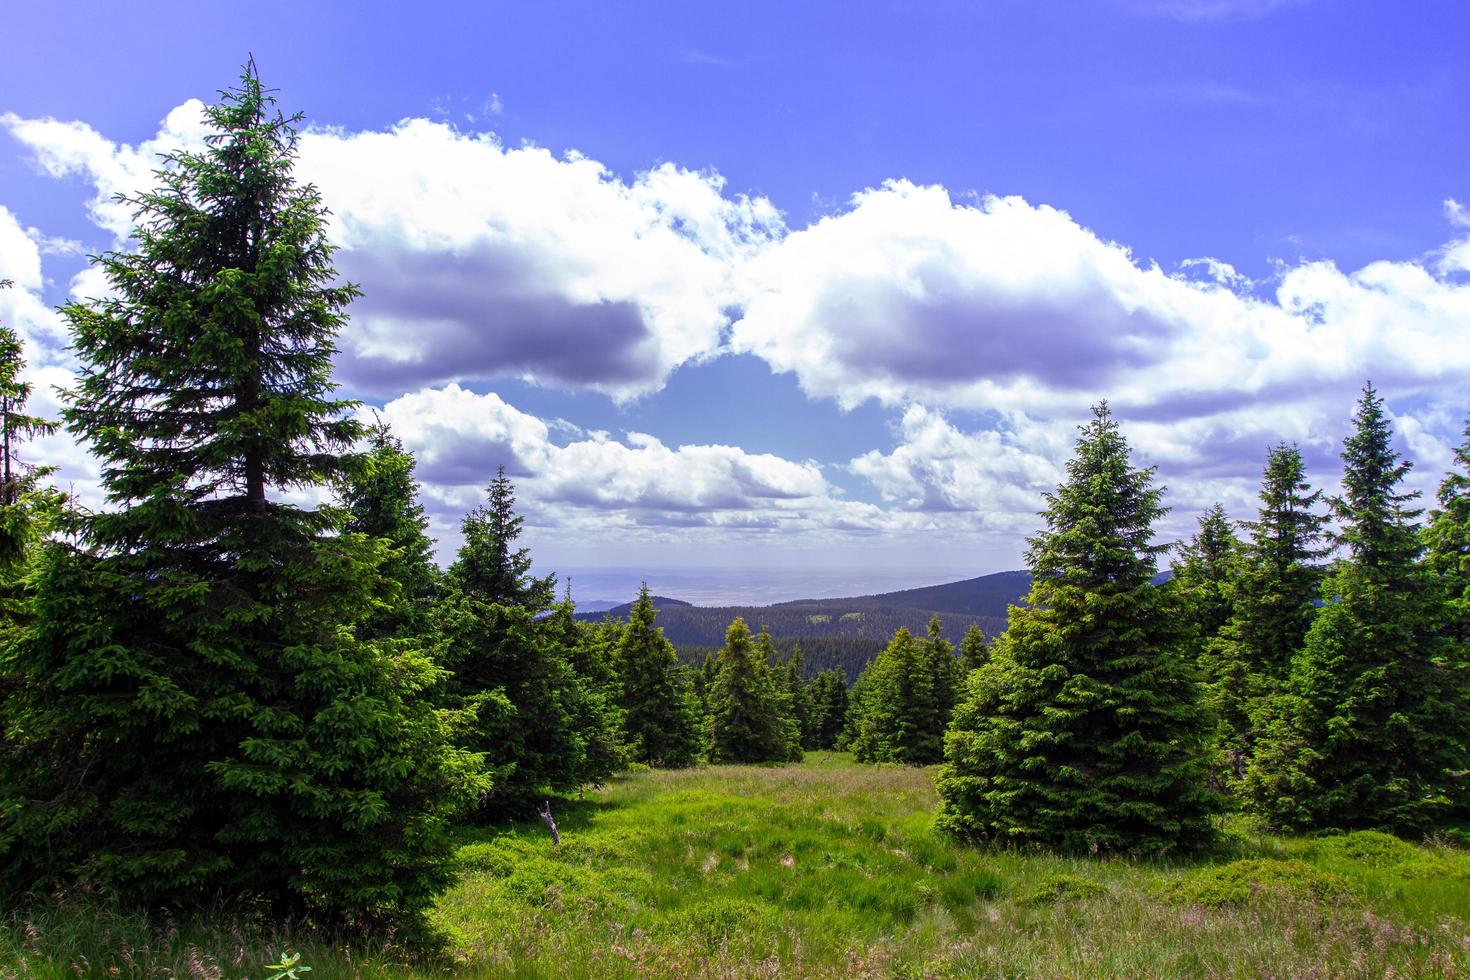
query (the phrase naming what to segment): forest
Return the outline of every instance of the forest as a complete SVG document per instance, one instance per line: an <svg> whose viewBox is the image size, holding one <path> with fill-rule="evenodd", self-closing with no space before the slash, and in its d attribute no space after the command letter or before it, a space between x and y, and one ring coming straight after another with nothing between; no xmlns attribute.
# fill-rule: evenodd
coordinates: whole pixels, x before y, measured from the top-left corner
<svg viewBox="0 0 1470 980"><path fill-rule="evenodd" d="M799 974L1085 973L1075 910L1131 909L1148 940L1116 970L1211 972L1178 924L1194 915L1231 956L1248 957L1244 907L1270 898L1263 932L1296 958L1314 927L1340 972L1449 974L1470 968L1470 530L1470 425L1434 500L1416 499L1383 396L1365 384L1342 448L1341 495L1315 490L1299 449L1284 441L1265 452L1257 513L1236 523L1217 504L1186 543L1157 541L1165 492L1104 401L1079 429L1063 482L1044 497L1026 556L1030 591L1005 616L869 601L834 615L862 628L844 633L818 603L722 610L657 604L646 587L620 615L580 615L524 546L513 481L487 459L484 500L461 520L463 543L446 567L436 565L411 453L388 426L336 392L332 356L361 285L338 280L319 192L293 178L299 116L283 114L252 68L209 112L208 146L165 158L153 189L136 196L130 245L94 258L108 295L61 307L81 369L59 420L30 416L21 342L0 326L0 721L0 970L18 975L288 975L312 961L327 975L614 973L746 975L773 956ZM25 462L27 441L62 426L100 460L105 504L90 509ZM1044 936L1052 959L1027 961L1019 939L964 945L978 929Z"/></svg>

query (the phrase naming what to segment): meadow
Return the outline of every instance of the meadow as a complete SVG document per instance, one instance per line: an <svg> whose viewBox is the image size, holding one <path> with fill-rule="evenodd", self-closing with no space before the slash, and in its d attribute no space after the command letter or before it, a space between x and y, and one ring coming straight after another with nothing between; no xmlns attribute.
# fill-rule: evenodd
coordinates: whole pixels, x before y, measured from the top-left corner
<svg viewBox="0 0 1470 980"><path fill-rule="evenodd" d="M1177 862L1145 862L980 849L956 845L931 830L936 797L930 768L857 765L844 754L820 752L790 766L718 766L627 774L580 798L552 800L563 840L557 847L538 821L464 831L459 882L440 898L433 915L443 948L428 955L390 937L343 934L329 943L320 931L268 925L235 911L159 920L98 906L83 896L57 897L8 916L0 933L0 976L268 978L266 965L291 952L312 969L299 980L426 977L1100 976L1301 977L1455 976L1470 973L1470 853L1437 841L1414 845L1374 832L1312 839L1271 837L1232 821L1220 852Z"/></svg>

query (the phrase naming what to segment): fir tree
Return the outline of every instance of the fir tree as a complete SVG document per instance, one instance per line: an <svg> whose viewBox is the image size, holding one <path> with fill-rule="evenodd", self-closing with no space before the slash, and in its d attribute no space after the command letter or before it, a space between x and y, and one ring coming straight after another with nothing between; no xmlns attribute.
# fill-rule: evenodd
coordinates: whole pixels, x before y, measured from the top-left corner
<svg viewBox="0 0 1470 980"><path fill-rule="evenodd" d="M794 645L792 653L780 670L779 680L791 707L791 714L796 724L801 744L805 748L811 748L812 730L812 706L809 699L804 676L804 660L799 642Z"/></svg>
<svg viewBox="0 0 1470 980"><path fill-rule="evenodd" d="M840 669L830 668L821 672L807 684L807 699L811 707L810 725L811 731L809 748L830 750L839 748L843 743L843 736L848 710L848 685L844 675Z"/></svg>
<svg viewBox="0 0 1470 980"><path fill-rule="evenodd" d="M1256 730L1266 722L1259 715L1269 699L1282 692L1294 654L1300 649L1313 618L1321 581L1325 516L1317 511L1322 492L1310 490L1299 449L1282 443L1269 450L1263 476L1257 520L1242 523L1249 536L1240 546L1231 590L1232 612L1216 638L1208 645L1202 658L1208 682L1208 701L1219 723L1218 741L1227 783L1237 783L1253 750Z"/></svg>
<svg viewBox="0 0 1470 980"><path fill-rule="evenodd" d="M1191 621L1205 641L1212 640L1224 626L1233 612L1231 589L1236 570L1236 561L1240 545L1221 504L1217 503L1197 519L1198 531L1191 541L1180 546L1178 560L1173 563L1172 587L1177 590L1184 603Z"/></svg>
<svg viewBox="0 0 1470 980"><path fill-rule="evenodd" d="M554 600L556 583L554 575L538 578L531 574L532 559L528 548L514 546L522 531L524 518L514 512L515 497L513 484L500 465L496 477L487 488L488 504L471 511L461 523L466 544L448 571L449 579L464 592L472 593L485 603L541 610L549 608Z"/></svg>
<svg viewBox="0 0 1470 980"><path fill-rule="evenodd" d="M1463 687L1441 625L1439 595L1420 557L1416 495L1401 486L1411 466L1392 447L1392 429L1377 391L1368 384L1358 404L1352 433L1344 443L1343 493L1331 502L1340 529L1335 537L1347 554L1321 588L1325 604L1308 631L1303 649L1293 664L1286 694L1277 699L1246 777L1254 808L1282 826L1344 829L1374 827L1417 834L1431 827L1448 811L1452 776L1465 768Z"/></svg>
<svg viewBox="0 0 1470 980"><path fill-rule="evenodd" d="M502 471L488 489L489 506L476 508L462 520L463 543L445 578L445 594L436 611L437 625L444 638L444 661L453 673L450 689L451 703L473 712L477 720L469 746L484 754L496 783L496 795L485 800L486 810L499 813L525 807L543 789L567 790L604 778L617 757L608 744L608 732L619 724L607 714L617 706L603 678L578 671L579 645L589 638L566 625L553 607L554 577L533 576L529 549L513 547L524 520L514 512L514 490Z"/></svg>
<svg viewBox="0 0 1470 980"><path fill-rule="evenodd" d="M867 667L852 702L853 722L852 751L861 762L896 762L923 766L943 758L943 740L957 696L960 668L950 644L942 637L938 617L934 617L924 640L916 640L905 627L899 629L883 652Z"/></svg>
<svg viewBox="0 0 1470 980"><path fill-rule="evenodd" d="M672 645L654 623L657 614L646 582L641 588L617 640L614 655L628 742L634 759L654 766L681 767L693 764L701 753L698 708Z"/></svg>
<svg viewBox="0 0 1470 980"><path fill-rule="evenodd" d="M1470 419L1467 419L1463 433L1465 441L1454 451L1454 462L1459 468L1447 474L1439 486L1437 500L1439 507L1433 511L1424 533L1427 564L1440 590L1445 631L1459 651L1458 659L1463 666L1470 658L1470 599Z"/></svg>
<svg viewBox="0 0 1470 980"><path fill-rule="evenodd" d="M967 699L956 712L946 743L946 761L937 780L941 803L938 826L961 837L1005 844L1039 844L1066 850L1155 854L1198 846L1211 840L1210 819L1218 803L1206 786L1205 724L1175 598L1151 584L1161 547L1152 543L1154 522L1164 513L1151 469L1133 469L1126 442L1104 403L1081 432L1065 483L1047 497L1046 527L1031 540L1027 557L1033 584L1025 606L1011 607L1008 629L990 662L970 676Z"/></svg>
<svg viewBox="0 0 1470 980"><path fill-rule="evenodd" d="M972 624L967 630L961 642L959 649L959 655L961 667L966 674L984 665L990 658L990 644L979 626Z"/></svg>
<svg viewBox="0 0 1470 980"><path fill-rule="evenodd" d="M25 890L81 879L131 901L181 903L211 893L265 898L280 906L411 923L453 876L448 818L486 785L472 757L450 748L447 720L421 695L442 678L430 659L410 644L364 640L358 631L391 589L380 570L388 555L382 544L345 531L339 510L295 506L273 494L343 480L358 464L349 450L362 433L329 378L334 342L357 288L336 284L319 195L292 180L297 122L276 112L251 65L237 88L208 110L207 148L166 157L159 189L135 198L134 248L95 259L110 286L110 299L65 306L80 367L64 421L100 461L107 510L69 515L70 540L46 549L35 575L31 624L4 644L5 673L22 679L5 704L11 735L0 762L0 856L6 885Z"/></svg>
<svg viewBox="0 0 1470 980"><path fill-rule="evenodd" d="M40 490L40 482L53 468L28 465L19 458L19 447L26 440L55 433L58 423L28 414L28 404L33 386L21 378L26 366L22 342L10 325L0 324L0 586L9 589L18 584L19 570L32 545L38 542L48 522L45 516L54 514L59 503L58 495ZM0 280L0 288L10 288L11 280Z"/></svg>
<svg viewBox="0 0 1470 980"><path fill-rule="evenodd" d="M708 755L711 762L782 762L800 758L800 745L794 722L783 708L782 693L773 679L768 657L773 650L767 633L764 642L753 640L743 618L737 617L727 631L725 644L718 653L714 676L709 686L706 724Z"/></svg>
<svg viewBox="0 0 1470 980"><path fill-rule="evenodd" d="M368 448L359 467L338 483L338 498L347 515L346 530L385 541L391 552L381 571L398 588L398 595L373 618L372 627L387 636L423 634L428 628L429 616L437 589L439 573L433 562L433 545L427 533L428 521L419 498L419 487L414 475L416 461L383 421L379 421L368 430Z"/></svg>

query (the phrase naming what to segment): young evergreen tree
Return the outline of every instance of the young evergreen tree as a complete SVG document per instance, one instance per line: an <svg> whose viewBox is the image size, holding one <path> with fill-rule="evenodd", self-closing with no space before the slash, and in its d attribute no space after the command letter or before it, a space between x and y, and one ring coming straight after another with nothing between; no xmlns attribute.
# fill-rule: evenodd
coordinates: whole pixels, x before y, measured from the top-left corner
<svg viewBox="0 0 1470 980"><path fill-rule="evenodd" d="M417 463L383 421L379 421L367 432L368 448L359 466L337 482L337 497L347 515L346 530L386 542L391 552L381 570L383 575L397 586L398 594L374 616L369 626L384 636L421 635L427 631L440 573L433 562L433 546L427 532L428 520L419 498L419 486L413 474Z"/></svg>
<svg viewBox="0 0 1470 980"><path fill-rule="evenodd" d="M1465 769L1464 687L1442 627L1440 595L1420 557L1416 495L1401 486L1411 466L1392 448L1392 429L1381 398L1371 384L1364 388L1343 453L1343 493L1331 502L1340 528L1336 538L1347 554L1322 586L1325 604L1308 631L1302 652L1294 660L1285 695L1277 699L1245 780L1255 808L1277 824L1296 828L1380 828L1417 834L1434 826L1450 808L1453 775Z"/></svg>
<svg viewBox="0 0 1470 980"><path fill-rule="evenodd" d="M348 403L334 398L330 372L334 340L357 288L336 284L319 195L292 180L297 121L277 113L251 65L237 88L209 109L207 148L166 157L159 189L136 198L135 248L98 258L110 298L65 306L80 367L64 421L100 461L107 510L70 515L70 540L48 548L35 575L30 624L3 644L4 672L22 679L5 704L9 730L0 768L0 861L5 885L20 891L82 880L134 902L184 903L207 894L253 896L316 914L412 922L454 874L448 819L486 786L474 758L451 747L447 720L423 695L442 674L413 644L366 640L357 632L391 589L380 571L389 554L381 543L345 531L339 510L295 506L272 494L291 488L329 485L354 471L351 447L361 434Z"/></svg>
<svg viewBox="0 0 1470 980"><path fill-rule="evenodd" d="M1257 730L1267 722L1261 712L1284 687L1294 654L1300 649L1313 619L1323 573L1320 563L1327 550L1323 544L1325 517L1318 510L1322 492L1310 490L1299 449L1282 443L1269 450L1263 476L1257 520L1242 523L1249 536L1239 549L1231 590L1231 615L1201 658L1208 682L1207 700L1219 724L1217 743L1222 752L1227 784L1237 784L1252 753Z"/></svg>
<svg viewBox="0 0 1470 980"><path fill-rule="evenodd" d="M474 546L463 548L448 571L449 578L460 589L473 594L485 603L541 610L549 608L554 601L556 582L554 574L539 579L531 574L532 559L528 548L514 548L523 528L524 518L514 512L515 497L513 484L500 465L496 477L487 488L488 506L477 507L464 518L462 528L467 544L473 539Z"/></svg>
<svg viewBox="0 0 1470 980"><path fill-rule="evenodd" d="M990 658L990 644L980 627L972 624L967 630L961 642L959 649L959 657L962 670L966 674L984 665Z"/></svg>
<svg viewBox="0 0 1470 980"><path fill-rule="evenodd" d="M1204 642L1214 640L1233 613L1232 588L1240 545L1221 504L1217 503L1197 519L1198 530L1193 539L1179 548L1179 558L1172 565L1172 585L1183 601L1188 615Z"/></svg>
<svg viewBox="0 0 1470 980"><path fill-rule="evenodd" d="M38 467L26 464L19 458L19 446L27 440L55 433L58 424L28 413L28 402L32 392L32 384L21 379L26 365L21 339L9 325L0 323L0 588L11 590L18 585L19 572L31 547L38 542L48 522L45 515L53 515L59 505L58 495L43 490L39 482L52 471L52 467ZM0 279L0 288L10 288L12 281Z"/></svg>
<svg viewBox="0 0 1470 980"><path fill-rule="evenodd" d="M613 657L619 685L628 743L634 760L656 766L683 767L693 764L699 757L701 746L698 707L673 647L654 623L657 612L645 582L619 634Z"/></svg>
<svg viewBox="0 0 1470 980"><path fill-rule="evenodd" d="M779 680L791 707L791 714L796 724L802 748L811 748L812 730L812 706L810 702L804 677L804 660L799 641L794 647L792 654L782 666L779 672Z"/></svg>
<svg viewBox="0 0 1470 980"><path fill-rule="evenodd" d="M1152 544L1154 523L1164 512L1152 469L1133 469L1126 441L1104 402L1081 431L1065 482L1047 496L1046 527L1031 540L1027 558L1033 582L1026 606L1012 606L1007 631L989 663L970 676L966 701L956 711L937 783L941 799L938 826L957 836L1006 844L1038 844L1066 850L1153 854L1196 847L1212 839L1211 820L1219 802L1207 788L1206 726L1176 598L1151 583L1162 547Z"/></svg>
<svg viewBox="0 0 1470 980"><path fill-rule="evenodd" d="M513 547L524 520L514 512L514 490L503 469L488 489L489 506L473 509L462 521L463 544L444 579L444 595L436 610L437 626L444 639L444 663L454 673L449 688L451 703L473 712L478 720L468 746L484 754L496 783L495 794L483 800L486 812L502 813L526 806L543 789L567 790L605 778L617 757L608 744L609 732L619 729L615 700L602 677L578 671L579 645L587 636L567 626L554 607L555 576L539 578L532 574L529 549Z"/></svg>
<svg viewBox="0 0 1470 980"><path fill-rule="evenodd" d="M844 675L839 668L830 668L821 672L807 684L807 698L811 707L809 748L830 750L839 748L843 743L843 736L848 710L848 686Z"/></svg>
<svg viewBox="0 0 1470 980"><path fill-rule="evenodd" d="M714 676L709 686L706 724L707 752L710 762L784 762L800 758L800 745L794 722L783 705L783 694L773 678L769 658L773 650L767 633L763 644L753 640L743 618L737 617L727 631L725 644L718 653Z"/></svg>
<svg viewBox="0 0 1470 980"><path fill-rule="evenodd" d="M1440 590L1445 632L1459 650L1458 660L1462 666L1470 660L1470 582L1470 419L1467 419L1463 433L1465 441L1454 451L1454 463L1459 468L1447 474L1439 486L1437 500L1439 507L1433 511L1424 533L1427 564Z"/></svg>
<svg viewBox="0 0 1470 980"><path fill-rule="evenodd" d="M952 647L942 636L938 617L934 617L924 640L915 639L906 628L900 628L882 653L866 669L852 701L853 733L850 746L859 762L893 762L916 765L932 764L943 759L943 739L958 694L960 666Z"/></svg>

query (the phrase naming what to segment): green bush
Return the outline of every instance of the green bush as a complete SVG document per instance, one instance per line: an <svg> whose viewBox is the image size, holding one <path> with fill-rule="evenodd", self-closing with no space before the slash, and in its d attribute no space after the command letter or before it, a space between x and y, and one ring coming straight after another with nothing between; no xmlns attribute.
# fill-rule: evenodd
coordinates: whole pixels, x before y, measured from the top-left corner
<svg viewBox="0 0 1470 980"><path fill-rule="evenodd" d="M1392 835L1378 831L1365 830L1352 833L1321 838L1312 845L1311 853L1315 856L1346 860L1377 868L1398 866L1418 859L1421 855L1417 848Z"/></svg>
<svg viewBox="0 0 1470 980"><path fill-rule="evenodd" d="M1020 897L1021 904L1033 906L1053 905L1066 901L1083 900L1107 894L1107 888L1096 881L1072 874L1054 874L1048 876Z"/></svg>
<svg viewBox="0 0 1470 980"><path fill-rule="evenodd" d="M1282 897L1298 901L1343 899L1349 894L1346 883L1338 876L1319 870L1301 860L1251 859L1200 869L1171 884L1165 891L1171 898L1191 904L1213 907L1241 905L1260 897Z"/></svg>

